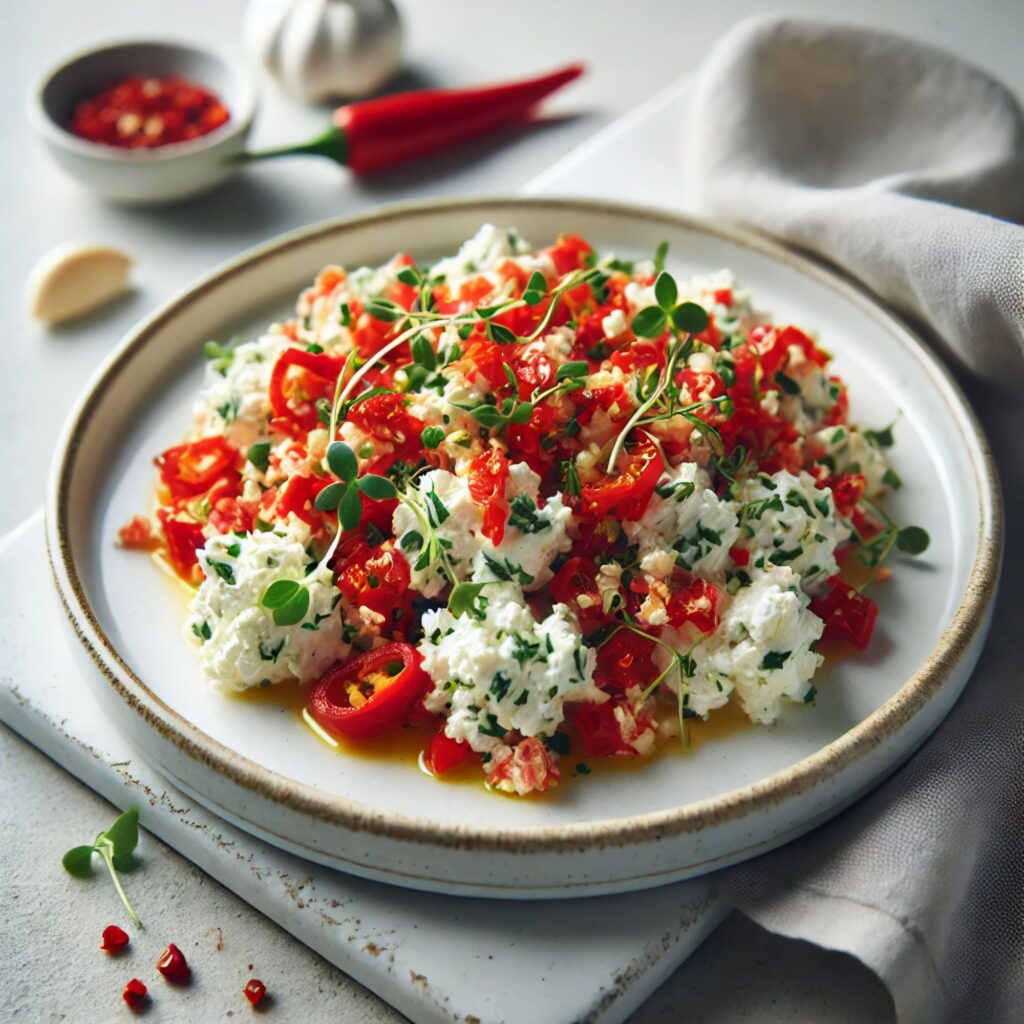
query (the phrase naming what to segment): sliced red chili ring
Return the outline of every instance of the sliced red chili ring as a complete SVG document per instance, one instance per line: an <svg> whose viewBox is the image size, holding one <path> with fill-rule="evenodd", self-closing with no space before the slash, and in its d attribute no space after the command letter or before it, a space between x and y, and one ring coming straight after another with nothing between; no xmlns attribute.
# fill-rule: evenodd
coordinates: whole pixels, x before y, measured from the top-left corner
<svg viewBox="0 0 1024 1024"><path fill-rule="evenodd" d="M314 685L309 698L309 709L315 720L327 730L356 739L367 739L384 733L402 724L414 710L416 705L431 686L431 679L422 668L422 657L412 644L393 642L369 651L331 669Z"/></svg>

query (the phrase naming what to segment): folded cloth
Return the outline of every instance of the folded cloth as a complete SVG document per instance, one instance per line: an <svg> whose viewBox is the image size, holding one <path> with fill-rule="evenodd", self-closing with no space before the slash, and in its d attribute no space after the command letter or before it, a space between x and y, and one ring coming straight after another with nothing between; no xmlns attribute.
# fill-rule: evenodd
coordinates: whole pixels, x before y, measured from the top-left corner
<svg viewBox="0 0 1024 1024"><path fill-rule="evenodd" d="M1024 349L1024 229L1001 219L1024 215L1024 133L1020 108L999 84L946 54L875 31L792 19L757 20L739 25L713 50L698 82L688 138L692 180L706 211L750 224L834 262L899 310L924 322L962 369L962 382L985 396L977 403L1000 466L1007 520L1004 578L987 647L962 699L932 738L899 772L839 818L780 850L721 873L721 888L741 910L772 931L852 953L874 969L889 986L900 1022L1018 1022L1024 1019L1024 741L1020 629L1024 619L1024 592L1014 568L1024 568L1024 402L971 380L1008 380Z"/></svg>
<svg viewBox="0 0 1024 1024"><path fill-rule="evenodd" d="M1018 385L1024 377L1024 227L1024 117L1016 98L991 77L948 54L896 36L865 28L788 18L756 19L737 25L711 52L696 85L692 128L686 139L690 184L698 204L711 213L752 225L837 264L900 312L926 325L958 363L991 382Z"/></svg>

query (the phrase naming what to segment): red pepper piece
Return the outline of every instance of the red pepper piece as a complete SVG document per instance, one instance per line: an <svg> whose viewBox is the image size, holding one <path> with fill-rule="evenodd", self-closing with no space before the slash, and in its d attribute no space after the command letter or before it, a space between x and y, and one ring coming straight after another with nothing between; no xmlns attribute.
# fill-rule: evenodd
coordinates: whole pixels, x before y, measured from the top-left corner
<svg viewBox="0 0 1024 1024"><path fill-rule="evenodd" d="M464 762L473 752L467 743L452 739L446 735L442 728L429 742L423 757L424 767L433 775L440 775Z"/></svg>
<svg viewBox="0 0 1024 1024"><path fill-rule="evenodd" d="M140 980L134 977L126 985L122 993L122 997L125 1003L134 1009L140 1006L143 1001L147 999L147 986Z"/></svg>
<svg viewBox="0 0 1024 1024"><path fill-rule="evenodd" d="M248 981L243 991L245 996L254 1008L265 998L266 992L266 986L261 980L254 978Z"/></svg>
<svg viewBox="0 0 1024 1024"><path fill-rule="evenodd" d="M482 533L496 546L501 544L509 511L509 506L505 496L506 484L509 478L509 469L507 457L497 448L492 448L471 460L468 476L468 490L473 501L483 509Z"/></svg>
<svg viewBox="0 0 1024 1024"><path fill-rule="evenodd" d="M186 984L190 978L190 969L184 956L175 944L171 943L166 948L157 961L156 968L170 983L181 985Z"/></svg>
<svg viewBox="0 0 1024 1024"><path fill-rule="evenodd" d="M330 669L314 685L309 698L309 709L316 721L327 730L356 739L368 739L386 732L404 722L431 685L430 678L422 668L422 657L413 645L400 642L393 642L367 652Z"/></svg>
<svg viewBox="0 0 1024 1024"><path fill-rule="evenodd" d="M108 952L118 952L128 945L130 940L128 934L122 929L115 925L109 925L102 931L102 938L101 949Z"/></svg>
<svg viewBox="0 0 1024 1024"><path fill-rule="evenodd" d="M326 156L360 174L376 172L471 140L522 119L544 98L583 73L582 65L570 65L553 73L515 82L475 88L442 90L432 89L398 94L345 105L334 111L331 126L319 136L304 144L267 151L238 154L237 162L297 154Z"/></svg>

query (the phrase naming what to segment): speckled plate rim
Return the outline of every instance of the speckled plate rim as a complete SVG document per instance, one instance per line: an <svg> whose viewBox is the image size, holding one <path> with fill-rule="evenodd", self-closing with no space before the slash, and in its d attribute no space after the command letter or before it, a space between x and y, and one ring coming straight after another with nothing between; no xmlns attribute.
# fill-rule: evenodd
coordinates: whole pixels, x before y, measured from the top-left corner
<svg viewBox="0 0 1024 1024"><path fill-rule="evenodd" d="M55 450L46 503L47 550L60 599L75 634L119 698L143 720L188 757L215 770L239 787L297 812L349 830L444 847L520 853L567 852L575 849L648 842L666 836L692 833L763 811L815 788L862 759L887 738L902 730L943 686L986 627L997 586L1003 543L1003 516L998 476L987 440L971 408L953 378L920 339L857 285L762 236L668 211L601 200L496 196L396 204L359 216L334 219L285 234L228 261L164 304L126 336L94 375L68 417ZM160 700L126 664L96 618L76 569L68 525L69 490L81 438L105 391L129 367L151 337L191 301L252 266L315 239L353 229L451 211L487 211L497 206L550 210L570 222L574 215L614 215L705 233L779 261L831 289L875 320L911 355L945 402L970 455L976 478L979 529L969 575L960 604L932 652L898 692L852 729L787 769L728 793L668 810L593 822L526 828L481 828L468 825L448 825L375 809L316 789L263 767L211 738Z"/></svg>

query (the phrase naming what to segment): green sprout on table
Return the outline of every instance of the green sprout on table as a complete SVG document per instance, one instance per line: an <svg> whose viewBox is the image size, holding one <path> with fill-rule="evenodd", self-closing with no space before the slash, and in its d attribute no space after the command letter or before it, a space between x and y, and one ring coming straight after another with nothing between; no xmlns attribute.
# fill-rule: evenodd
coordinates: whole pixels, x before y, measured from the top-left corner
<svg viewBox="0 0 1024 1024"><path fill-rule="evenodd" d="M64 854L62 864L69 873L80 878L90 877L93 873L93 856L98 853L104 860L120 898L134 924L141 928L142 924L129 902L120 881L118 871L131 871L137 864L133 854L139 839L138 821L139 813L138 808L131 808L119 816L108 829L99 833L93 844L73 847Z"/></svg>

